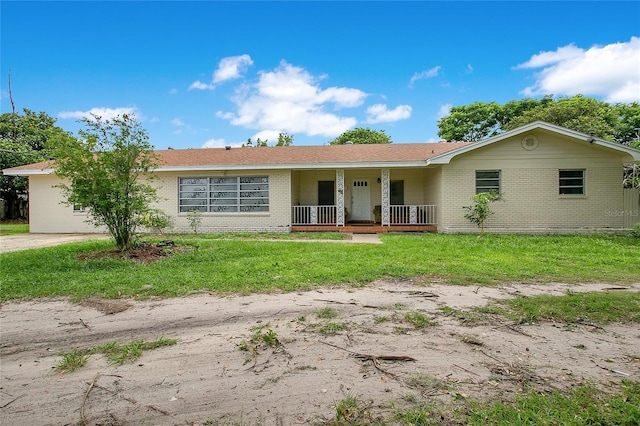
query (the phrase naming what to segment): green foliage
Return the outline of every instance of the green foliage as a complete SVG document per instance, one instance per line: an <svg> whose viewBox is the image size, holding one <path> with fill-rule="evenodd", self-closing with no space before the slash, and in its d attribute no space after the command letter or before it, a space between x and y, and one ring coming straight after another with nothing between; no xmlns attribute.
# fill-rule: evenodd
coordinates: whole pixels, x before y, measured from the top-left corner
<svg viewBox="0 0 640 426"><path fill-rule="evenodd" d="M138 296L144 283L150 283L154 287L144 291L144 296L170 297L208 291L220 294L243 294L282 291L304 291L328 285L359 287L377 280L423 276L427 283L432 279L462 285L495 285L505 281L536 282L606 282L620 284L637 282L640 268L640 247L636 240L624 235L485 235L485 240L480 240L474 235L428 234L381 234L382 245L361 245L345 243L209 239L207 235L172 235L175 244L190 246L198 249L176 252L162 260L142 265L128 258L92 257L93 252L110 250L109 241L87 241L52 247L0 254L0 281L2 285L0 300L68 296L77 300L89 296L112 298Z"/></svg>
<svg viewBox="0 0 640 426"><path fill-rule="evenodd" d="M582 323L607 324L613 322L629 323L631 322L640 323L640 293L628 292L571 293L564 296L557 296L543 295L496 301L498 307L503 307L502 314L521 322L532 323L540 321L549 321L569 323Z"/></svg>
<svg viewBox="0 0 640 426"><path fill-rule="evenodd" d="M280 132L278 136L278 140L274 146L289 146L293 145L294 136L290 135L286 132ZM263 140L259 138L255 141L248 137L246 144L243 144L243 146L250 147L268 147L268 139Z"/></svg>
<svg viewBox="0 0 640 426"><path fill-rule="evenodd" d="M568 98L560 98L555 102L540 105L519 115L514 117L504 126L504 130L510 130L535 121L543 121L587 134L592 133L601 138L613 141L618 123L618 115L613 107L605 102L579 95Z"/></svg>
<svg viewBox="0 0 640 426"><path fill-rule="evenodd" d="M551 95L547 95L538 100L529 98L510 101L504 104L477 102L464 106L451 107L450 114L440 119L438 123L438 135L446 141L478 141L536 121L542 121L585 133L591 133L600 138L632 146L638 138L637 130L640 126L640 104L636 103L611 105L605 102L579 95L555 98Z"/></svg>
<svg viewBox="0 0 640 426"><path fill-rule="evenodd" d="M523 424L536 425L565 425L570 426L593 425L607 425L614 426L635 425L640 424L640 382L624 381L622 385L623 394L611 395L602 392L594 386L587 384L576 388L566 393L555 391L548 393L529 392L516 396L514 403L502 402L475 403L471 408L467 424L474 425L502 424L507 425Z"/></svg>
<svg viewBox="0 0 640 426"><path fill-rule="evenodd" d="M105 226L120 250L126 250L132 247L136 230L142 223L142 219L149 211L149 205L157 199L155 190L147 181L152 178L148 173L156 167L156 158L146 132L133 116L125 115L109 120L104 120L94 115L92 119L79 120L87 127L79 132L79 138L54 138L49 145L50 149L55 158L56 175L63 179L63 183L59 185L63 192L69 205L81 205L87 208L90 217L89 221L97 226Z"/></svg>
<svg viewBox="0 0 640 426"><path fill-rule="evenodd" d="M349 330L348 324L335 322L330 322L323 325L317 331L324 336L337 334L341 331Z"/></svg>
<svg viewBox="0 0 640 426"><path fill-rule="evenodd" d="M406 313L404 319L411 324L417 329L423 328L427 326L432 326L436 324L433 321L425 315L419 312L412 312Z"/></svg>
<svg viewBox="0 0 640 426"><path fill-rule="evenodd" d="M64 353L60 355L61 359L60 363L55 367L56 370L62 372L71 372L85 365L91 355L85 351L78 350L74 350L68 353Z"/></svg>
<svg viewBox="0 0 640 426"><path fill-rule="evenodd" d="M57 137L63 137L67 135L65 131L55 125L56 120L43 112L36 113L25 108L22 115L15 113L5 113L0 116L0 170L43 161L49 158L45 148L47 140ZM26 211L22 212L20 208L20 197L26 197L28 186L28 178L21 176L10 176L0 175L0 197L6 201L8 209L7 217L11 219L22 217L26 218Z"/></svg>
<svg viewBox="0 0 640 426"><path fill-rule="evenodd" d="M60 354L61 362L56 366L56 370L70 372L75 370L84 365L91 355L98 354L103 354L111 363L121 365L127 362L132 362L138 359L142 355L143 351L155 349L162 347L175 345L178 340L161 337L151 342L146 342L140 339L135 340L125 345L121 345L116 342L111 342L95 347L82 350L76 349L71 352Z"/></svg>
<svg viewBox="0 0 640 426"><path fill-rule="evenodd" d="M319 318L326 319L330 319L335 318L339 315L335 309L328 307L324 307L326 308L322 308L315 311L316 316Z"/></svg>
<svg viewBox="0 0 640 426"><path fill-rule="evenodd" d="M354 144L385 144L392 143L391 137L387 135L384 130L373 130L369 128L357 128L345 132L328 143L331 145L341 145L350 142Z"/></svg>
<svg viewBox="0 0 640 426"><path fill-rule="evenodd" d="M18 234L29 233L29 224L25 223L0 223L0 235L13 235Z"/></svg>
<svg viewBox="0 0 640 426"><path fill-rule="evenodd" d="M188 213L187 218L190 227L194 233L194 234L198 234L198 230L201 225L202 221L202 213L198 210L193 210Z"/></svg>
<svg viewBox="0 0 640 426"><path fill-rule="evenodd" d="M488 192L481 192L473 196L474 205L470 206L464 206L463 208L469 212L463 216L468 220L480 228L482 236L484 233L484 223L488 217L495 213L491 210L491 203L502 200L503 198L502 194L492 191Z"/></svg>
<svg viewBox="0 0 640 426"><path fill-rule="evenodd" d="M158 209L152 209L147 212L141 217L141 225L146 228L156 232L164 236L164 230L172 226L173 224L173 218L167 214L163 211Z"/></svg>

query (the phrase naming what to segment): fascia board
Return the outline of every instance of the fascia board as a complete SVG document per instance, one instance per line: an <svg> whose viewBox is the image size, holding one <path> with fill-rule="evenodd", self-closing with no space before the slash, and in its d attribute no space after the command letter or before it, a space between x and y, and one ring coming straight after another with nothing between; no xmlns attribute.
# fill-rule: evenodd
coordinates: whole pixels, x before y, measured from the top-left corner
<svg viewBox="0 0 640 426"><path fill-rule="evenodd" d="M472 144L431 158L426 161L426 165L443 164L448 164L455 156L486 146L508 138L529 132L538 129L542 129L607 148L613 149L619 151L629 154L636 161L640 161L640 151L630 147L612 142L576 131L562 127L539 121L534 122L481 141L476 142Z"/></svg>
<svg viewBox="0 0 640 426"><path fill-rule="evenodd" d="M54 174L54 169L49 168L45 169L25 169L15 170L7 169L2 171L2 174L8 176L20 176L43 175L47 175Z"/></svg>
<svg viewBox="0 0 640 426"><path fill-rule="evenodd" d="M179 166L162 166L153 170L156 172L177 172L200 171L210 171L214 170L229 171L273 170L284 170L335 169L381 168L416 167L425 167L426 164L424 160L418 160L409 162L380 162L358 163L311 163L289 164L266 164L244 165L217 165Z"/></svg>

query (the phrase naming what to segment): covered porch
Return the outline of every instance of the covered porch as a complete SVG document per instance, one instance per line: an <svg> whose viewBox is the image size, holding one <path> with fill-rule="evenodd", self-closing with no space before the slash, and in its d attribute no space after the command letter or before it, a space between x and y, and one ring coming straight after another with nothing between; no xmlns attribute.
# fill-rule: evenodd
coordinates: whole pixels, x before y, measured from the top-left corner
<svg viewBox="0 0 640 426"><path fill-rule="evenodd" d="M294 171L292 175L292 200L295 204L291 210L291 230L297 232L334 232L365 233L408 232L437 232L438 217L437 198L439 183L439 170L420 168L382 169L360 169L308 170Z"/></svg>

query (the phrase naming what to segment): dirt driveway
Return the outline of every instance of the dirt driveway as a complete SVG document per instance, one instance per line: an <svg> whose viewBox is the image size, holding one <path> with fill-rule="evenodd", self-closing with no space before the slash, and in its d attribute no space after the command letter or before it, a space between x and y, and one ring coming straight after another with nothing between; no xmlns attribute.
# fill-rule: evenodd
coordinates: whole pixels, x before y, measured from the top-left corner
<svg viewBox="0 0 640 426"><path fill-rule="evenodd" d="M110 238L105 234L46 234L27 233L11 235L0 236L0 253L17 251L29 249L54 246L67 243L95 239L105 239Z"/></svg>
<svg viewBox="0 0 640 426"><path fill-rule="evenodd" d="M459 312L497 299L538 294L564 295L568 291L615 291L609 284L568 285L564 284L534 285L509 284L498 287L460 287L409 280L377 282L361 289L331 288L307 292L224 297L206 293L181 298L139 301L129 300L102 301L94 299L75 304L66 299L4 303L0 308L1 333L0 356L0 414L3 424L172 425L218 424L275 425L314 424L335 418L335 403L354 395L372 416L392 417L393 410L426 401L451 402L465 397L510 399L528 386L539 390L566 389L589 381L606 392L625 379L640 380L640 333L636 324L599 326L549 323L522 325L491 315L469 322ZM55 371L62 354L114 342L125 344L137 339L151 341L160 337L177 339L177 344L147 351L135 362L113 366L101 355L92 355L84 366L70 373ZM419 329L410 319L418 313L434 322ZM269 334L273 347L264 346L262 336ZM640 282L628 287L629 291L640 291Z"/></svg>

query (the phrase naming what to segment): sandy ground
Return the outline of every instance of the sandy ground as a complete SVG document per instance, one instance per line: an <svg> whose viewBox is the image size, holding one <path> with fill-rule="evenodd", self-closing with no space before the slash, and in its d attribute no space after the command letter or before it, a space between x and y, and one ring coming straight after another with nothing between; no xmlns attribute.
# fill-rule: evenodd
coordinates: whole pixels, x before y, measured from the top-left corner
<svg viewBox="0 0 640 426"><path fill-rule="evenodd" d="M640 381L640 331L636 325L571 325L551 323L521 325L488 315L482 323L468 326L437 308L444 306L463 309L486 304L493 299L546 293L560 295L570 291L618 291L610 284L567 285L563 284L533 285L510 284L495 288L450 286L439 284L423 285L418 279L398 282L381 281L360 289L329 289L300 293L221 297L209 294L162 300L71 303L65 299L3 304L0 309L1 343L0 417L3 424L58 425L178 425L211 424L284 425L321 423L335 417L335 403L353 395L375 416L390 416L396 407L408 407L411 402L436 399L445 403L461 397L510 399L523 388L532 386L539 390L564 389L589 381L606 390L626 378ZM124 344L136 339L153 340L160 336L177 339L177 345L147 351L135 362L119 366L108 363L101 355L93 355L84 366L69 374L55 371L61 353L115 341ZM260 329L274 331L280 346L275 348L252 344L251 337ZM407 312L421 312L437 324L417 330L404 319ZM324 336L321 328L331 322L348 325L348 329ZM330 307L339 315L332 319L317 318L317 310ZM257 354L240 350L243 341L257 348ZM388 355L415 359L387 360ZM627 287L640 292L639 283Z"/></svg>

